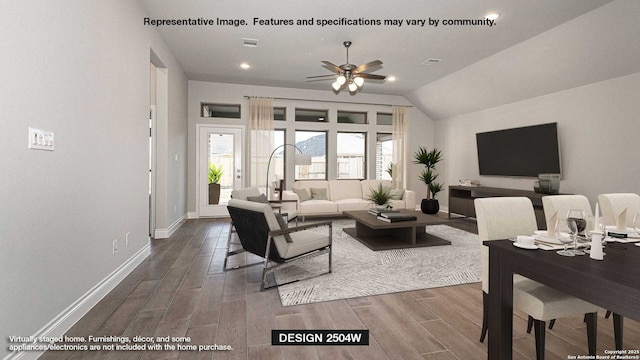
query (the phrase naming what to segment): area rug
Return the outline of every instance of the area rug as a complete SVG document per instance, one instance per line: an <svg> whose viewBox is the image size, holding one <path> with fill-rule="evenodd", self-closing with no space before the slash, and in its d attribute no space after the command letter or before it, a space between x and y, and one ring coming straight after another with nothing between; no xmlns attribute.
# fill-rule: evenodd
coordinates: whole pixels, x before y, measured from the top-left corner
<svg viewBox="0 0 640 360"><path fill-rule="evenodd" d="M282 305L286 306L358 297L438 287L479 282L481 274L479 239L477 235L445 225L426 226L427 232L450 241L452 245L380 251L372 251L344 232L342 228L354 226L354 220L338 220L333 222L333 273L319 276L278 287ZM275 271L275 278L278 283L314 276L327 271L328 262L327 254L308 259L301 259ZM328 231L322 228L313 231Z"/></svg>

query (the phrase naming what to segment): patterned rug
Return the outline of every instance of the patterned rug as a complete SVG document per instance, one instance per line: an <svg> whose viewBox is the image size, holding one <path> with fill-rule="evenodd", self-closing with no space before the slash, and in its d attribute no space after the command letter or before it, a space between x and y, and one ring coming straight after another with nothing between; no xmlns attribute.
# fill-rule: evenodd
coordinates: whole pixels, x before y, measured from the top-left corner
<svg viewBox="0 0 640 360"><path fill-rule="evenodd" d="M333 262L332 273L319 276L278 287L282 305L286 306L350 298L478 282L481 275L479 239L477 235L445 225L426 226L426 232L451 241L452 245L381 251L372 251L344 232L342 228L355 226L353 220L335 220L333 224ZM328 262L327 255L321 255L308 259L301 259L275 271L275 278L278 283L314 276L327 271ZM327 231L325 227L315 231Z"/></svg>

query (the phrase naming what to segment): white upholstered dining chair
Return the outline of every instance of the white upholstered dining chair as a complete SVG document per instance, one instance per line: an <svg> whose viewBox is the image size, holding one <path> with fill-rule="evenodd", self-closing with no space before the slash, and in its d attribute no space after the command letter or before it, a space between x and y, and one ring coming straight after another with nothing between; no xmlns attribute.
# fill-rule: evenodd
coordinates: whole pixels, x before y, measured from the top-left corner
<svg viewBox="0 0 640 360"><path fill-rule="evenodd" d="M607 225L616 225L616 221L626 209L626 226L632 226L632 222L635 214L640 214L640 195L633 193L610 193L608 194L602 194L598 195L598 201Z"/></svg>
<svg viewBox="0 0 640 360"><path fill-rule="evenodd" d="M555 213L557 215L559 230L566 231L567 229L566 220L568 212L573 209L582 210L587 217L593 215L592 209L589 201L587 197L583 195L551 195L542 197L543 208L547 227L547 229L551 228L550 223Z"/></svg>
<svg viewBox="0 0 640 360"><path fill-rule="evenodd" d="M595 355L596 348L597 314L598 307L587 302L519 275L514 275L513 286L513 307L525 313L532 319L535 328L536 348L537 359L544 359L546 321L564 317L584 314L587 324L588 346L589 354ZM537 229L535 216L531 200L525 197L495 197L474 199L479 237L482 243L488 241L513 238L519 235L531 235ZM483 322L480 342L484 341L488 327L489 255L488 248L482 244L481 249L483 301ZM559 257L558 261L566 260Z"/></svg>

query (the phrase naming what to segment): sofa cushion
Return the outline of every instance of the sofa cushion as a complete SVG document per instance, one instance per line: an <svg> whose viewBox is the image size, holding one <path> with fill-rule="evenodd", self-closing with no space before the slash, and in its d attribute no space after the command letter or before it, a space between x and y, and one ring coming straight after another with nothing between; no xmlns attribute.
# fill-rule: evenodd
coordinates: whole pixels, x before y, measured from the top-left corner
<svg viewBox="0 0 640 360"><path fill-rule="evenodd" d="M311 190L311 198L315 200L328 200L327 189L325 188L310 188Z"/></svg>
<svg viewBox="0 0 640 360"><path fill-rule="evenodd" d="M404 200L390 200L388 204L389 205L394 209L404 209L406 208L406 204Z"/></svg>
<svg viewBox="0 0 640 360"><path fill-rule="evenodd" d="M344 199L352 199L354 198L363 199L362 194L362 189L360 184L360 180L329 180L329 199L333 201Z"/></svg>
<svg viewBox="0 0 640 360"><path fill-rule="evenodd" d="M307 189L303 188L296 188L292 189L292 191L297 194L300 202L306 201L311 199L311 196Z"/></svg>
<svg viewBox="0 0 640 360"><path fill-rule="evenodd" d="M257 202L267 204L270 202L268 200L266 196L267 195L261 194L258 196L247 196L247 201Z"/></svg>
<svg viewBox="0 0 640 360"><path fill-rule="evenodd" d="M403 196L405 190L403 189L396 188L390 190L392 200L401 200Z"/></svg>
<svg viewBox="0 0 640 360"><path fill-rule="evenodd" d="M323 213L337 213L338 211L336 203L328 200L312 200L314 199L300 203L299 212L300 215L308 214Z"/></svg>
<svg viewBox="0 0 640 360"><path fill-rule="evenodd" d="M366 200L360 199L342 199L340 200L336 200L335 202L337 205L339 212L347 211L366 210L372 207L372 203Z"/></svg>

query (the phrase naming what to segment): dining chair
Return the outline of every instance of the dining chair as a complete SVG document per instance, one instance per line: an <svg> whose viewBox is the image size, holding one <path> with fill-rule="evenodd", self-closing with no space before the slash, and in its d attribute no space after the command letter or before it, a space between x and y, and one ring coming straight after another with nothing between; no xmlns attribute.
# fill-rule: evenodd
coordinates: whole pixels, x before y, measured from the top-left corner
<svg viewBox="0 0 640 360"><path fill-rule="evenodd" d="M590 355L595 355L596 348L597 318L598 307L585 301L569 295L522 276L514 274L513 285L513 307L525 313L532 319L535 330L536 358L540 360L544 359L546 322L558 318L584 314L587 325L588 350ZM537 228L535 214L531 200L525 197L496 197L492 198L479 198L474 200L479 238L482 243L481 248L483 302L483 321L480 342L484 341L488 328L489 255L488 247L483 244L488 241L514 238L518 235L532 235ZM564 261L559 257L558 261Z"/></svg>
<svg viewBox="0 0 640 360"><path fill-rule="evenodd" d="M616 221L626 209L626 226L633 226L632 222L635 214L640 214L640 195L633 193L610 193L608 194L602 194L598 195L598 200L603 215L608 226L609 225L616 225Z"/></svg>
<svg viewBox="0 0 640 360"><path fill-rule="evenodd" d="M328 221L293 227L287 227L286 222L277 220L276 214L268 204L243 200L231 199L227 207L236 230L237 235L244 250L263 258L263 266L261 286L261 291L272 287L284 285L298 280L281 283L267 288L267 275L286 263L303 258L324 254L328 254L328 271L319 275L332 272L332 222ZM314 231L313 228L323 228L328 230ZM305 261L299 261L300 266L304 267Z"/></svg>
<svg viewBox="0 0 640 360"><path fill-rule="evenodd" d="M548 229L552 228L553 224L550 224L555 213L557 216L559 229L563 231L567 230L566 220L568 212L573 209L582 210L587 217L593 215L592 209L589 201L587 197L583 195L551 195L542 197L543 209L545 217L547 228Z"/></svg>

